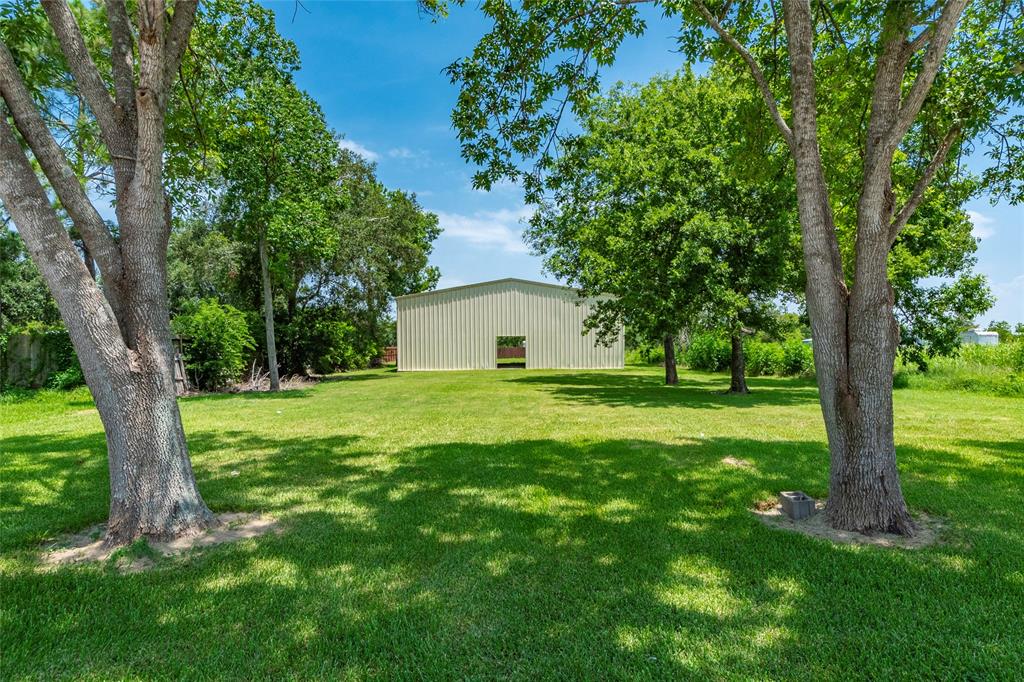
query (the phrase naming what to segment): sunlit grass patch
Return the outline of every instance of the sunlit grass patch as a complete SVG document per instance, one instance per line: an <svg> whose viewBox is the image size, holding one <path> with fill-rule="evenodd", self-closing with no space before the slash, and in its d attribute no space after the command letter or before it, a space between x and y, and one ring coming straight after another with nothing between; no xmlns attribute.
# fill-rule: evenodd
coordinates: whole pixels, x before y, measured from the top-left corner
<svg viewBox="0 0 1024 682"><path fill-rule="evenodd" d="M180 402L200 487L212 509L260 512L280 520L282 532L205 550L154 571L128 575L86 566L37 571L40 542L103 521L107 513L107 477L102 428L86 392L25 394L0 405L0 679L75 677L85 678L670 679L886 678L900 675L982 679L1024 677L1024 576L1024 400L909 388L895 392L898 453L907 501L913 509L945 519L944 544L908 552L845 546L765 528L747 511L755 502L792 488L820 497L828 492L828 453L813 381L754 377L749 397L722 396L726 376L683 372L679 387L664 387L658 367L620 371L399 373L371 372L282 395L195 397Z"/></svg>

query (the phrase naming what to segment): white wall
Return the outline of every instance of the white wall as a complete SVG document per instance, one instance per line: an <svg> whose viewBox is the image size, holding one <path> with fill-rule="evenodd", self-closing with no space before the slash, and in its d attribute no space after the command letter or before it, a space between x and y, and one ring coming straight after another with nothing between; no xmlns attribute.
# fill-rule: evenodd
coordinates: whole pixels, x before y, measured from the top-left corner
<svg viewBox="0 0 1024 682"><path fill-rule="evenodd" d="M992 345L998 345L999 341L998 334L993 332L978 330L969 330L961 333L961 341L963 344Z"/></svg>
<svg viewBox="0 0 1024 682"><path fill-rule="evenodd" d="M581 334L584 320L590 312L593 299L580 302L576 292L570 288L518 280L500 280L491 282L405 296L397 298L398 369L402 371L425 370L494 369L496 365L496 340L498 336L526 336L527 368L575 368L579 369L622 368L624 363L624 340L621 328L616 340L608 347L598 344L595 333Z"/></svg>

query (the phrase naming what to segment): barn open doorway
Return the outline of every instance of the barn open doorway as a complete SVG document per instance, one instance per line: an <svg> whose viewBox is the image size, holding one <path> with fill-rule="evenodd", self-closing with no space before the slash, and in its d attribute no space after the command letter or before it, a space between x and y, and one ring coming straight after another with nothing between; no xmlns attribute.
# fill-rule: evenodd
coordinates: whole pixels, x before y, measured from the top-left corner
<svg viewBox="0 0 1024 682"><path fill-rule="evenodd" d="M526 336L498 336L496 340L496 367L499 369L518 369L526 368L527 364L527 357Z"/></svg>

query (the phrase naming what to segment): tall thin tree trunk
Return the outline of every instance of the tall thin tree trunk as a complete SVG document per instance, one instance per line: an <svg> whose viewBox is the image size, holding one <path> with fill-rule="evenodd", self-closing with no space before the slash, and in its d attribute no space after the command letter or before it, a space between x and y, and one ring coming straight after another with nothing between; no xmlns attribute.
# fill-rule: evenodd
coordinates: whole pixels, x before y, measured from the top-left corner
<svg viewBox="0 0 1024 682"><path fill-rule="evenodd" d="M675 341L673 335L666 335L663 339L665 360L665 381L666 385L678 385L678 378L675 351Z"/></svg>
<svg viewBox="0 0 1024 682"><path fill-rule="evenodd" d="M745 394L749 393L745 378L745 359L741 332L737 331L732 334L731 339L731 359L730 363L731 375L731 382L729 392L737 394Z"/></svg>
<svg viewBox="0 0 1024 682"><path fill-rule="evenodd" d="M266 247L265 239L262 235L258 241L259 255L261 271L267 351L270 379L270 390L278 391L280 387L275 339L272 291L269 268L269 260Z"/></svg>

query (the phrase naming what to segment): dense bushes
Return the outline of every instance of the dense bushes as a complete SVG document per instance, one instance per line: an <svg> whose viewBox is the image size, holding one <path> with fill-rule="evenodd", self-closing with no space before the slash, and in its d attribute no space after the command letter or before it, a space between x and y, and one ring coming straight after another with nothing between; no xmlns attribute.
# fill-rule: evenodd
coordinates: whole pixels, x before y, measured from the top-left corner
<svg viewBox="0 0 1024 682"><path fill-rule="evenodd" d="M772 343L749 339L744 342L744 347L747 375L752 376L771 375L794 376L810 375L814 372L812 348L795 338L781 343ZM731 346L729 339L715 334L697 334L692 337L684 355L686 364L692 369L712 372L724 370L730 366Z"/></svg>
<svg viewBox="0 0 1024 682"><path fill-rule="evenodd" d="M745 344L746 372L750 376L780 375L784 373L785 357L781 344L761 342L755 340Z"/></svg>
<svg viewBox="0 0 1024 682"><path fill-rule="evenodd" d="M714 334L697 334L692 337L684 355L684 359L687 365L692 369L712 372L719 371L730 366L731 348L729 340Z"/></svg>
<svg viewBox="0 0 1024 682"><path fill-rule="evenodd" d="M192 381L199 389L210 390L220 388L239 378L255 345L243 313L229 305L223 305L212 299L207 299L199 302L174 319L173 326L176 333L184 338L184 360Z"/></svg>
<svg viewBox="0 0 1024 682"><path fill-rule="evenodd" d="M803 343L800 339L792 339L782 343L783 363L781 374L786 376L809 375L814 373L813 352L811 346Z"/></svg>
<svg viewBox="0 0 1024 682"><path fill-rule="evenodd" d="M627 350L625 354L625 360L626 364L636 364L663 365L665 361L665 351L663 345L645 345Z"/></svg>
<svg viewBox="0 0 1024 682"><path fill-rule="evenodd" d="M997 395L1016 396L1024 395L1024 340L992 346L970 345L962 347L954 357L937 357L930 360L927 372L910 365L901 363L894 369L893 388L924 388L940 390L958 390ZM812 348L796 337L780 343L748 339L744 344L747 376L811 376L814 372ZM703 371L719 371L729 368L730 346L728 339L715 334L699 334L693 336L684 354L686 364L692 369Z"/></svg>
<svg viewBox="0 0 1024 682"><path fill-rule="evenodd" d="M345 320L337 319L331 310L311 309L297 312L293 320L279 328L279 360L284 371L295 374L309 372L323 374L366 367L381 351L375 346L367 346L355 326Z"/></svg>
<svg viewBox="0 0 1024 682"><path fill-rule="evenodd" d="M957 390L996 395L1015 396L1024 396L1024 342L1017 341L994 346L969 345L962 347L955 357L941 357L930 359L927 372L908 365L898 367L894 379L894 388L919 388L941 390Z"/></svg>

